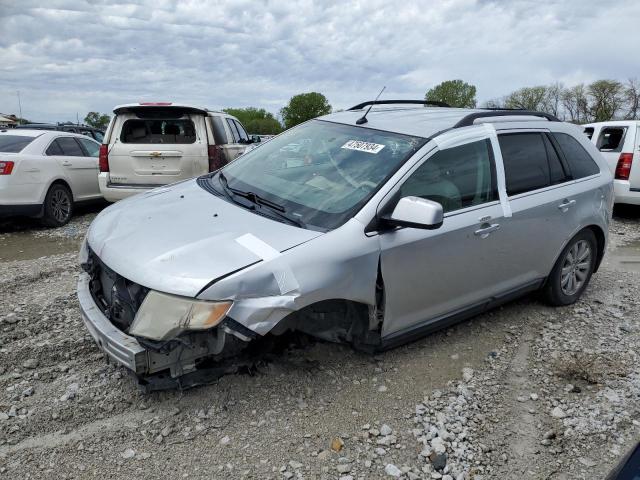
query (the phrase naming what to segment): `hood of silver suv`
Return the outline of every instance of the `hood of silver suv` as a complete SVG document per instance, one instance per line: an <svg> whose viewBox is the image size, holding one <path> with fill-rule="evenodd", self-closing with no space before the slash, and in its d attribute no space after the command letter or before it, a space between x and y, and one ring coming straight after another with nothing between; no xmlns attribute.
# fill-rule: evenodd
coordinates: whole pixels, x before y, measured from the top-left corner
<svg viewBox="0 0 640 480"><path fill-rule="evenodd" d="M205 191L192 180L168 187L160 188L117 203L104 210L92 223L87 237L88 245L108 267L128 279L146 287L164 292L193 297L213 280L237 271L263 260L264 250L282 252L317 237L323 233L295 227L253 213Z"/></svg>

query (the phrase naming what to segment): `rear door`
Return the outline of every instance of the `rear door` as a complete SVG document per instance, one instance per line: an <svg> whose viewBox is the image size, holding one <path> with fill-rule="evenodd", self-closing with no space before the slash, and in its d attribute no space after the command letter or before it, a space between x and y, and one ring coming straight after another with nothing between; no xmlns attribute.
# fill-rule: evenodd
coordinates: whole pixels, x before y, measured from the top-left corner
<svg viewBox="0 0 640 480"><path fill-rule="evenodd" d="M46 151L47 156L53 156L63 170L70 183L74 199L79 200L96 196L96 191L98 170L97 157L88 156L81 144L78 138L69 136L61 136L56 138Z"/></svg>
<svg viewBox="0 0 640 480"><path fill-rule="evenodd" d="M94 174L89 175L87 187L89 192L88 195L96 197L100 197L101 195L98 182L98 161L100 144L91 139L77 138L82 146L85 153L85 158L89 160L94 168Z"/></svg>
<svg viewBox="0 0 640 480"><path fill-rule="evenodd" d="M118 114L109 143L109 183L116 185L147 186L151 187L171 183L203 174L208 171L208 156L204 114L181 111L178 107L151 111L142 107L136 110Z"/></svg>
<svg viewBox="0 0 640 480"><path fill-rule="evenodd" d="M584 199L577 198L578 188L572 187L572 178L568 166L562 161L555 142L547 130L499 131L498 137L505 173L505 183L512 216L505 219L503 233L506 244L516 247L500 261L510 263L516 283L523 284L542 279L548 275L559 253L578 225L578 218L575 214L576 209L587 207L592 208L592 203L586 205Z"/></svg>

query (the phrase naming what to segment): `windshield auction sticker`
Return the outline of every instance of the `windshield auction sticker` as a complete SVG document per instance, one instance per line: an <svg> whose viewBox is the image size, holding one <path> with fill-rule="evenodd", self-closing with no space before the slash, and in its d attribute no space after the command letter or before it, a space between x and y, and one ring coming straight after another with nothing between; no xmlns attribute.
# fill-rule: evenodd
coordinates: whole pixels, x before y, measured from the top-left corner
<svg viewBox="0 0 640 480"><path fill-rule="evenodd" d="M356 140L349 140L340 148L360 151L375 154L379 153L385 146L380 144L372 143L365 142Z"/></svg>

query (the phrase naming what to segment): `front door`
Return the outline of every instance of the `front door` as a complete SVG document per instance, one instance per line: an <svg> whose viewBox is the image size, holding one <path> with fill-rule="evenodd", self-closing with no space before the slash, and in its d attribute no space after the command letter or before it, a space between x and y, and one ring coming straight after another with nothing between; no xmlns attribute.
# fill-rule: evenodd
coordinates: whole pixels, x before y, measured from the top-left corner
<svg viewBox="0 0 640 480"><path fill-rule="evenodd" d="M443 226L435 230L404 228L380 234L382 275L385 289L385 322L383 326L383 337L389 337L435 321L442 317L487 301L493 295L505 289L509 281L503 263L512 261L504 244L502 226L504 214L498 195L496 167L490 139L475 137L468 142L447 148L442 147L415 168L406 178L393 198L395 202L405 196L417 196L442 203L444 213Z"/></svg>

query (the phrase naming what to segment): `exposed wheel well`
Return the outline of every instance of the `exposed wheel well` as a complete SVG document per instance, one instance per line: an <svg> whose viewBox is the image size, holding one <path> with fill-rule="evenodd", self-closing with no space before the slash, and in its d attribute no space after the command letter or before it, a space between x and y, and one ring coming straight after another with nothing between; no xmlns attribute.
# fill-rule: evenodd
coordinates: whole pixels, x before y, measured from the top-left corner
<svg viewBox="0 0 640 480"><path fill-rule="evenodd" d="M378 343L380 336L370 330L370 322L371 316L375 310L372 305L345 299L330 299L311 304L287 316L272 333L278 334L288 330L297 330L328 341L353 343L356 347L365 343Z"/></svg>
<svg viewBox="0 0 640 480"><path fill-rule="evenodd" d="M597 254L595 267L593 272L597 272L604 255L606 242L605 238L605 234L603 230L599 226L595 225L591 225L582 230L591 230L594 234L596 238L597 242Z"/></svg>
<svg viewBox="0 0 640 480"><path fill-rule="evenodd" d="M47 190L47 194L51 187L57 184L61 185L65 187L71 192L72 196L72 201L73 199L73 191L70 186L65 180L61 179L56 179L50 184Z"/></svg>

